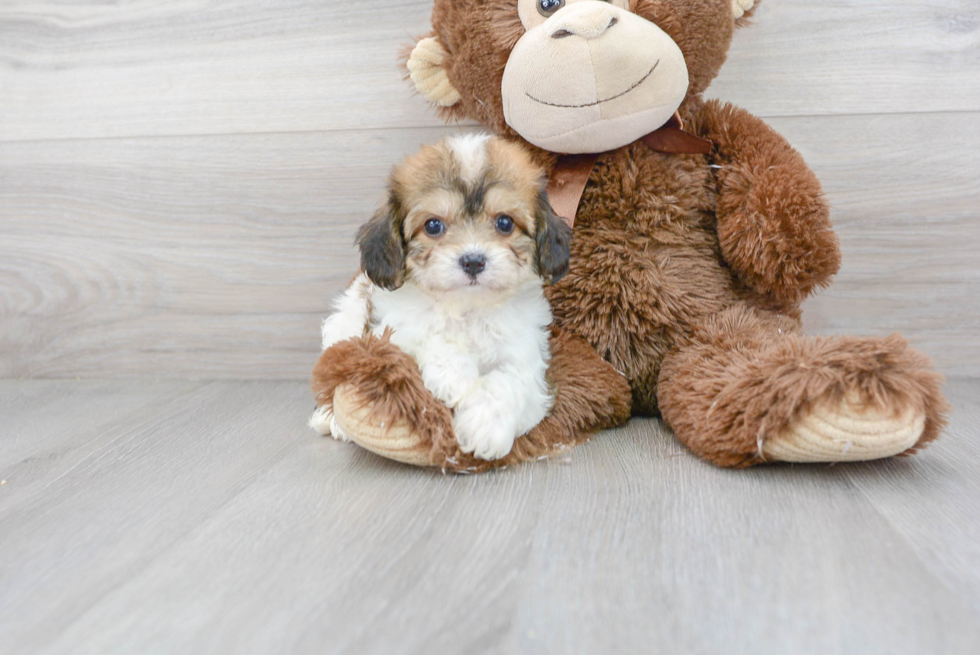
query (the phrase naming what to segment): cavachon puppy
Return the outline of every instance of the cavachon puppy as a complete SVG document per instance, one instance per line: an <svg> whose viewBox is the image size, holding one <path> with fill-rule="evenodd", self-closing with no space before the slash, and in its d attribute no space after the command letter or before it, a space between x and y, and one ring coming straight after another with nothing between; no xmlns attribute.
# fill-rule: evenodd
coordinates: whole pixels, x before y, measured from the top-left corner
<svg viewBox="0 0 980 655"><path fill-rule="evenodd" d="M426 389L453 411L453 426L461 450L485 461L506 457L517 439L544 419L555 401L547 380L551 312L542 287L567 273L571 230L552 211L545 196L546 176L519 145L485 134L452 136L422 150L394 169L390 179L387 203L358 232L362 271L336 303L336 312L322 323L322 349L353 337L390 332L390 341L417 361ZM327 405L319 407L309 422L318 432L346 439Z"/></svg>

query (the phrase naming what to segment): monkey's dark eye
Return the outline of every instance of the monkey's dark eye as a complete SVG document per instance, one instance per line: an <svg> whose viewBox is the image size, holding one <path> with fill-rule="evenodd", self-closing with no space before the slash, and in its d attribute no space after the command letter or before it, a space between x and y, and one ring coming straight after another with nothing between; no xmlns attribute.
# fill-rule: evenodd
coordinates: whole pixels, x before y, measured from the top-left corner
<svg viewBox="0 0 980 655"><path fill-rule="evenodd" d="M497 217L495 225L498 232L505 235L510 234L514 229L514 222L512 218L506 215L502 215Z"/></svg>
<svg viewBox="0 0 980 655"><path fill-rule="evenodd" d="M424 225L424 230L426 234L432 237L437 237L443 234L445 227L441 220L433 218L426 221Z"/></svg>
<svg viewBox="0 0 980 655"><path fill-rule="evenodd" d="M565 0L537 0L537 10L542 16L549 17L565 5Z"/></svg>

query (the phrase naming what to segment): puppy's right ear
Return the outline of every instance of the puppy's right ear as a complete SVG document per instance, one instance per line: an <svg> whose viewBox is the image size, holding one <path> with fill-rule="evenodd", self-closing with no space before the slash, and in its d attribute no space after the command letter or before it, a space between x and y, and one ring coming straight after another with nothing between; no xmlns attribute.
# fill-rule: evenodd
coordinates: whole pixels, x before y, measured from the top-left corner
<svg viewBox="0 0 980 655"><path fill-rule="evenodd" d="M397 201L392 193L385 206L378 210L370 221L359 229L356 240L361 252L361 267L373 283L380 287L390 290L398 289L404 283L406 251L406 246L401 231L400 214Z"/></svg>

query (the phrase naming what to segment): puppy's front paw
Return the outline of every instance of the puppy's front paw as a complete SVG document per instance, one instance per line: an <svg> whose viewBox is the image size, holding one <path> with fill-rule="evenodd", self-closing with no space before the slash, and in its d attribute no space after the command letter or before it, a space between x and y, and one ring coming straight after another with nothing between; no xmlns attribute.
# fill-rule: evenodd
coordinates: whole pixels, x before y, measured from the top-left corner
<svg viewBox="0 0 980 655"><path fill-rule="evenodd" d="M322 436L333 436L335 439L346 442L350 440L340 427L335 418L332 411L324 406L318 406L308 422L309 426Z"/></svg>
<svg viewBox="0 0 980 655"><path fill-rule="evenodd" d="M434 396L449 408L455 408L461 401L465 393L471 388L479 373L475 364L468 361L446 361L428 361L421 369L424 385Z"/></svg>
<svg viewBox="0 0 980 655"><path fill-rule="evenodd" d="M511 451L516 436L516 423L506 408L484 393L468 398L465 403L457 407L453 422L455 433L461 450L466 453L471 453L479 459L494 460L504 457Z"/></svg>

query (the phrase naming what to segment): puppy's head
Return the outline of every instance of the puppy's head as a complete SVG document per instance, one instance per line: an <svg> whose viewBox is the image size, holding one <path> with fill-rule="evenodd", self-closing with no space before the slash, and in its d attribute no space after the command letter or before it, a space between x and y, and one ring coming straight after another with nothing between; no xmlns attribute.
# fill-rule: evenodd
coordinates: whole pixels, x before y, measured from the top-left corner
<svg viewBox="0 0 980 655"><path fill-rule="evenodd" d="M362 268L376 285L392 290L408 282L434 294L465 290L507 293L538 277L554 283L567 272L571 231L553 212L546 198L544 173L519 145L486 135L452 136L432 146L427 146L394 169L389 182L388 201L358 233Z"/></svg>

